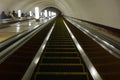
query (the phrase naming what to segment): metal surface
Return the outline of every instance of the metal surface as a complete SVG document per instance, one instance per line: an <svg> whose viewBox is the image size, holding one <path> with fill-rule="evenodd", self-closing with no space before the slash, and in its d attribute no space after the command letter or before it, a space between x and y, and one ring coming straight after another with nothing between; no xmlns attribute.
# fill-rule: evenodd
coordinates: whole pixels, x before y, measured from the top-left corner
<svg viewBox="0 0 120 80"><path fill-rule="evenodd" d="M2 63L5 59L7 59L8 56L11 55L13 52L16 51L19 47L21 47L24 43L27 42L29 39L32 38L35 34L37 34L39 31L42 30L46 25L49 24L52 20L49 21L46 24L38 25L36 27L35 30L32 31L30 31L31 33L28 32L29 34L25 36L24 36L25 34L23 33L23 35L20 36L24 36L24 37L18 40L19 40L12 44L13 44L5 48L7 48L0 52L0 63ZM11 42L11 41L14 41L14 39L19 38L19 35L14 38L11 40L7 42ZM9 43L5 43L3 46ZM41 26L41 27L38 27L38 26ZM38 28L37 27L38 27ZM37 29L36 29L37 28Z"/></svg>
<svg viewBox="0 0 120 80"><path fill-rule="evenodd" d="M116 45L118 45L119 46L120 44L117 43L115 43L115 41L112 41L112 39L109 38L109 41L108 38L107 39L106 38L104 38L105 36L102 35L100 38L99 36L97 36L98 33L95 34L95 33L93 33L90 30L87 29L82 27L82 26L73 21L72 20L67 18L68 21L70 22L80 30L87 35L92 38L94 41L96 41L98 44L101 45L103 48L110 52L112 55L115 56L115 57L120 59L120 51L119 48L118 49ZM103 37L101 38L101 37ZM115 44L117 44L115 45Z"/></svg>
<svg viewBox="0 0 120 80"><path fill-rule="evenodd" d="M42 44L40 48L36 54L35 58L34 58L26 72L23 77L22 80L30 80L30 78L31 78L34 71L37 65L39 60L40 60L41 55L44 49L49 38L54 28L55 24L56 23L54 23L47 36Z"/></svg>
<svg viewBox="0 0 120 80"><path fill-rule="evenodd" d="M70 30L64 20L64 24L65 24L67 29L71 36L71 37L73 40L79 52L82 57L82 58L84 61L86 65L92 76L94 80L103 80L95 68L92 63L89 59L84 51L80 45L75 37L72 33L71 30Z"/></svg>

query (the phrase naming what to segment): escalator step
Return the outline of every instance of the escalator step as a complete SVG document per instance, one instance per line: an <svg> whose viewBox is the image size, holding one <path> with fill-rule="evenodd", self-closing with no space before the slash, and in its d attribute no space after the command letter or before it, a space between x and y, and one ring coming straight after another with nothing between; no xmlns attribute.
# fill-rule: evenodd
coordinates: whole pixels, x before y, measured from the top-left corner
<svg viewBox="0 0 120 80"><path fill-rule="evenodd" d="M64 53L58 52L50 52L48 53L47 51L45 54L44 52L44 57L75 57L80 56L75 52L65 52L67 53L63 52Z"/></svg>
<svg viewBox="0 0 120 80"><path fill-rule="evenodd" d="M48 45L73 45L73 42L48 42Z"/></svg>
<svg viewBox="0 0 120 80"><path fill-rule="evenodd" d="M42 72L83 72L84 70L83 64L66 64L68 65L64 64L40 64L39 67L39 71Z"/></svg>
<svg viewBox="0 0 120 80"><path fill-rule="evenodd" d="M38 64L35 72L34 73L34 77L33 75L32 80L89 80L88 76L88 72L85 71L87 71L85 66L82 61L80 55L77 50L75 45L68 32L67 29L63 23L62 19L59 20L61 21L57 21L57 23L54 28L52 33L46 45L45 49L42 54L41 58Z"/></svg>
<svg viewBox="0 0 120 80"><path fill-rule="evenodd" d="M69 36L59 35L55 36L57 35L49 37L52 39L52 38L55 39L70 39L70 37Z"/></svg>
<svg viewBox="0 0 120 80"><path fill-rule="evenodd" d="M74 48L74 45L48 45L45 47L50 47L55 49L56 48Z"/></svg>
<svg viewBox="0 0 120 80"><path fill-rule="evenodd" d="M59 57L44 57L44 59L78 59L79 61L80 57L61 57L57 56Z"/></svg>
<svg viewBox="0 0 120 80"><path fill-rule="evenodd" d="M48 58L43 58L42 63L52 63L50 64L55 63L67 63L65 64L70 63L80 63L80 59L77 58L73 59L62 59L58 58L60 59L55 58L47 59Z"/></svg>
<svg viewBox="0 0 120 80"><path fill-rule="evenodd" d="M68 38L59 38L53 37L55 38L51 38L50 41L53 40L53 41L56 40L67 40L72 41L70 37Z"/></svg>
<svg viewBox="0 0 120 80"><path fill-rule="evenodd" d="M74 48L54 48L56 49L52 48L46 48L47 49L44 51L48 52L76 52L76 49Z"/></svg>
<svg viewBox="0 0 120 80"><path fill-rule="evenodd" d="M59 40L61 39L57 40L56 39L54 40L48 40L51 42L71 42L73 40L63 40L65 39L61 40L63 39Z"/></svg>
<svg viewBox="0 0 120 80"><path fill-rule="evenodd" d="M79 73L81 72L77 73L71 73L61 72L63 73L49 72L50 73L46 72L36 72L36 74L35 79L38 80L89 80L87 74L88 73Z"/></svg>

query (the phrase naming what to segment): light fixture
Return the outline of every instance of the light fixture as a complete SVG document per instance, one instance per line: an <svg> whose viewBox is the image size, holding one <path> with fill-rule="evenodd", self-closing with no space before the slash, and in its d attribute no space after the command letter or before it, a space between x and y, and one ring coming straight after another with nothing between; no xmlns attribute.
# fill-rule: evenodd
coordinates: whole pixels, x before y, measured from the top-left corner
<svg viewBox="0 0 120 80"><path fill-rule="evenodd" d="M29 15L32 16L32 11L29 11Z"/></svg>
<svg viewBox="0 0 120 80"><path fill-rule="evenodd" d="M18 10L18 17L21 17L21 10Z"/></svg>
<svg viewBox="0 0 120 80"><path fill-rule="evenodd" d="M48 17L48 13L46 9L44 12L45 17Z"/></svg>
<svg viewBox="0 0 120 80"><path fill-rule="evenodd" d="M39 7L35 7L35 18L38 19L39 19Z"/></svg>

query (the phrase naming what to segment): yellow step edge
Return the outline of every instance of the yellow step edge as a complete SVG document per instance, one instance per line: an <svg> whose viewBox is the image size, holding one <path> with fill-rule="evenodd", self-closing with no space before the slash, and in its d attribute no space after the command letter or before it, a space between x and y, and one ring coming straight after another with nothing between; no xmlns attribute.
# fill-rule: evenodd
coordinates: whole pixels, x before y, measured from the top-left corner
<svg viewBox="0 0 120 80"><path fill-rule="evenodd" d="M37 67L37 71L39 71L41 65L47 65L51 66L49 65L54 66L59 66L57 65L62 66L82 66L83 72L85 72L84 64L80 63L81 64L54 64L56 63L52 64L46 64L48 63L44 64L46 63L40 63L38 69Z"/></svg>
<svg viewBox="0 0 120 80"><path fill-rule="evenodd" d="M54 53L59 54L57 53L63 54L67 54L65 53L69 54L67 53L74 54L78 54L78 52L44 52L45 54L48 53L49 54L50 53Z"/></svg>
<svg viewBox="0 0 120 80"><path fill-rule="evenodd" d="M89 80L88 73L86 72L35 72L34 79L35 80L36 80L38 74L39 75L41 74L46 75L44 74L51 75L85 75L87 79L88 80Z"/></svg>
<svg viewBox="0 0 120 80"><path fill-rule="evenodd" d="M77 51L76 48L45 48L48 49L61 49L65 50L66 49L71 49L69 50L74 49Z"/></svg>
<svg viewBox="0 0 120 80"><path fill-rule="evenodd" d="M44 59L52 59L50 58L55 59L82 59L79 57L44 57Z"/></svg>
<svg viewBox="0 0 120 80"><path fill-rule="evenodd" d="M48 42L48 44L51 43L73 43L73 41L69 41L71 42Z"/></svg>
<svg viewBox="0 0 120 80"><path fill-rule="evenodd" d="M75 47L74 44L72 45L48 45L45 47L54 46L71 46Z"/></svg>
<svg viewBox="0 0 120 80"><path fill-rule="evenodd" d="M48 42L72 42L72 40L51 40Z"/></svg>
<svg viewBox="0 0 120 80"><path fill-rule="evenodd" d="M58 37L62 38L60 37L69 38L69 36L62 35L58 35L54 37L56 37L60 38Z"/></svg>
<svg viewBox="0 0 120 80"><path fill-rule="evenodd" d="M44 74L48 74L52 75L50 74L55 75L53 74L58 75L86 75L87 77L88 73L86 72L35 72L35 75Z"/></svg>
<svg viewBox="0 0 120 80"><path fill-rule="evenodd" d="M80 63L78 64L49 64L45 63L45 64L44 63L40 63L39 66L43 65L48 65L51 66L49 65L54 66L59 66L57 65L62 66L82 66L83 72L85 72L85 70L84 65ZM40 69L40 67L38 67L37 70L38 72Z"/></svg>
<svg viewBox="0 0 120 80"><path fill-rule="evenodd" d="M63 64L65 63L61 64L52 64L42 63L38 65L56 65L57 66L58 65L63 66L67 65L68 66L84 66L84 64L79 63L81 64Z"/></svg>
<svg viewBox="0 0 120 80"><path fill-rule="evenodd" d="M56 39L56 41L59 40L71 41L73 40L70 38L53 38L49 40L51 41L55 41Z"/></svg>

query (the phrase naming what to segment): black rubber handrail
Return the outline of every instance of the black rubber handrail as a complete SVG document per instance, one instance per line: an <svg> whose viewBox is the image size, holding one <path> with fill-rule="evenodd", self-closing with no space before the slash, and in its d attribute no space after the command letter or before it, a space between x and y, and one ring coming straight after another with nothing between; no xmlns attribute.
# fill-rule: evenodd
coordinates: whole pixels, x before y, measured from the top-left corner
<svg viewBox="0 0 120 80"><path fill-rule="evenodd" d="M10 55L21 46L28 40L33 36L40 30L45 26L50 23L50 22L54 20L55 19L52 19L48 21L47 22L36 26L34 29L25 31L16 36L12 37L11 39L7 40L4 42L0 44L0 54L1 52L0 57L0 63L1 63ZM40 26L42 27L39 27Z"/></svg>
<svg viewBox="0 0 120 80"><path fill-rule="evenodd" d="M14 36L0 43L0 53L2 51L15 42L21 38L25 36L33 31L38 28L40 27L38 26L41 26L45 23L43 23L39 25L36 25L34 29L30 30L26 30L18 34L17 34Z"/></svg>
<svg viewBox="0 0 120 80"><path fill-rule="evenodd" d="M108 37L97 32L87 28L84 26L85 27L81 27L84 25L80 26L79 23L73 20L66 17L68 21L69 21L74 25L75 25L81 30L86 33L89 37L93 38L96 42L102 46L105 46L103 47L113 55L118 58L120 58L120 43ZM97 35L97 39L96 37ZM89 31L89 32L88 33L88 31ZM106 44L106 42L107 42L107 43Z"/></svg>

